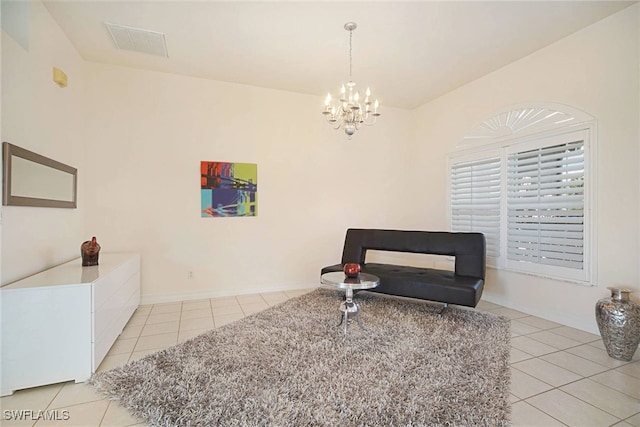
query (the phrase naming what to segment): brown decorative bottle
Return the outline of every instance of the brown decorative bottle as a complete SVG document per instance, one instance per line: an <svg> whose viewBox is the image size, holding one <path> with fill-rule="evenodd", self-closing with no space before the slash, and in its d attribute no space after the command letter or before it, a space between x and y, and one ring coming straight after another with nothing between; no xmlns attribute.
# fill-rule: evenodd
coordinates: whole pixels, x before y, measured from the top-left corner
<svg viewBox="0 0 640 427"><path fill-rule="evenodd" d="M82 266L93 266L98 265L98 261L99 253L101 247L97 242L95 235L90 241L83 242L81 246Z"/></svg>
<svg viewBox="0 0 640 427"><path fill-rule="evenodd" d="M628 289L610 287L611 293L611 297L604 298L598 301L595 308L596 319L600 332L603 341L608 354L613 358L618 360L629 361L631 360L640 342L640 306L629 299L629 295L632 291Z"/></svg>

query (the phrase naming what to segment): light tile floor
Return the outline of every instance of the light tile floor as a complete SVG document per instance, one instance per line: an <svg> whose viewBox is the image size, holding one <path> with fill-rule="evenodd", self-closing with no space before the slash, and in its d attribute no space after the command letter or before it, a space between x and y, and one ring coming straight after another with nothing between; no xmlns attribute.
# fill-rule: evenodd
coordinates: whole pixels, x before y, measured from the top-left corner
<svg viewBox="0 0 640 427"><path fill-rule="evenodd" d="M487 302L481 301L476 309L501 314L511 319L512 340L511 353L511 383L512 421L514 426L640 426L640 350L631 362L616 361L608 356L598 336ZM210 329L235 321L309 291L303 290L260 294L141 306L137 310L99 368L103 371L191 338ZM120 406L100 396L88 384L68 382L18 391L12 395L0 399L0 425L5 426L23 425L36 426L144 426ZM59 419L48 421L36 419L42 414Z"/></svg>

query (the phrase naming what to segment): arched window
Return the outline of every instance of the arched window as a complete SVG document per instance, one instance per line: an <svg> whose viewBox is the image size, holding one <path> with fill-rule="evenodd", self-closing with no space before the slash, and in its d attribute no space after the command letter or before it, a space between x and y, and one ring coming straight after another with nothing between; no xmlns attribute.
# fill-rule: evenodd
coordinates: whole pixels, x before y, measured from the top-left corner
<svg viewBox="0 0 640 427"><path fill-rule="evenodd" d="M594 253L593 210L595 196L593 159L595 148L596 121L592 116L571 107L554 104L538 104L512 107L481 122L468 133L449 156L449 209L451 231L483 231L487 240L487 261L491 267L586 283L590 283L593 272L592 258Z"/></svg>

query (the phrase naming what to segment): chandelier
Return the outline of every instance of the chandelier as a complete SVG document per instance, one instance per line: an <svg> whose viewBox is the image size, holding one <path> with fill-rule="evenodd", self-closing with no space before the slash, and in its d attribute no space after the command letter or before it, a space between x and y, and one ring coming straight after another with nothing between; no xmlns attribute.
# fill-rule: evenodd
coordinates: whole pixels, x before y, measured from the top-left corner
<svg viewBox="0 0 640 427"><path fill-rule="evenodd" d="M372 101L370 88L366 89L363 100L352 79L352 32L357 28L357 24L353 22L347 22L344 26L345 30L349 31L349 82L341 86L339 101L336 106L332 102L331 92L327 95L323 112L328 123L335 129L343 128L349 140L352 136L362 125L372 126L375 122L377 117L380 116L378 100Z"/></svg>

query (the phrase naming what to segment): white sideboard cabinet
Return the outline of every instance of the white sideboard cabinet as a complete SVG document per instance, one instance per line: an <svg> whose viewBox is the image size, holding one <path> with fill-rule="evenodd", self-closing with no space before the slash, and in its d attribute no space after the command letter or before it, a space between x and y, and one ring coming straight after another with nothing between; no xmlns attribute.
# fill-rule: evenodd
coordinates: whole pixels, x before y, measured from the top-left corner
<svg viewBox="0 0 640 427"><path fill-rule="evenodd" d="M96 370L139 304L140 298L140 256L135 253L100 253L98 266L82 267L80 258L4 286L0 290L0 323L1 345L0 369L1 397L11 394L16 390L71 380L78 382L86 381Z"/></svg>

